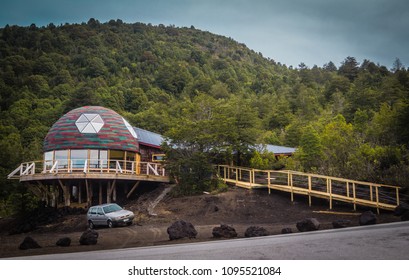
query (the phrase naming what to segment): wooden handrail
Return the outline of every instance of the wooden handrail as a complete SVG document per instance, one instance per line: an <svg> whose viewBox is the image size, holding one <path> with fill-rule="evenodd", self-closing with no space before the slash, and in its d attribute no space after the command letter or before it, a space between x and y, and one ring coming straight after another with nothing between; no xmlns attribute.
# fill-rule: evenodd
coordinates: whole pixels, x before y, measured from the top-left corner
<svg viewBox="0 0 409 280"><path fill-rule="evenodd" d="M166 171L161 163L151 162L133 162L122 160L98 160L97 163L90 160L84 159L84 162L75 166L72 160L65 164L58 160L50 161L51 160L43 161L32 161L23 163L9 174L7 178L10 179L18 179L25 176L29 176L39 174L55 173L56 174L69 174L81 172L85 174L100 173L136 174L137 175L143 172L147 175L161 176L166 177Z"/></svg>
<svg viewBox="0 0 409 280"><path fill-rule="evenodd" d="M309 173L287 170L264 170L233 166L223 165L218 165L217 168L219 175L226 183L231 183L241 187L250 188L268 188L269 190L274 189L291 193L291 200L294 200L293 193L307 195L309 198L309 203L311 206L311 196L319 197L329 199L330 210L333 204L333 200L348 202L354 205L356 211L356 205L372 206L378 210L381 209L393 210L396 206L400 204L399 197L399 193L400 187L389 185L348 179ZM382 188L390 193L395 192L395 195L386 196L384 194L381 201L381 192ZM244 178L242 176L238 177L237 174L244 172L247 172L248 177ZM352 198L349 190L352 183Z"/></svg>

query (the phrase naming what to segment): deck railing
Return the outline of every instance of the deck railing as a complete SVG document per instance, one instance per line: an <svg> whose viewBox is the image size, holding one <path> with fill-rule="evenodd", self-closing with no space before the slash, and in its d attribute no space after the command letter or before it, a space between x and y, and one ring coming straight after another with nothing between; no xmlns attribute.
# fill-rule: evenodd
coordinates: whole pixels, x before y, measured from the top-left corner
<svg viewBox="0 0 409 280"><path fill-rule="evenodd" d="M89 174L102 173L100 174L108 173L113 174L142 175L163 176L167 176L166 170L160 163L146 162L139 162L119 160L53 160L48 161L32 161L23 163L8 175L8 179L19 179L25 176L30 176L38 174L65 174L82 173Z"/></svg>
<svg viewBox="0 0 409 280"><path fill-rule="evenodd" d="M400 187L382 184L352 180L348 179L286 170L279 171L273 170L263 170L223 165L218 165L217 168L219 176L227 183L232 183L237 186L251 189L254 188L268 188L269 192L273 189L291 193L291 200L294 201L294 194L299 194L308 196L310 206L312 197L328 199L330 210L333 206L333 201L340 201L353 204L355 211L357 205L367 206L376 208L379 213L379 209L393 210L396 206L400 204L399 193Z"/></svg>

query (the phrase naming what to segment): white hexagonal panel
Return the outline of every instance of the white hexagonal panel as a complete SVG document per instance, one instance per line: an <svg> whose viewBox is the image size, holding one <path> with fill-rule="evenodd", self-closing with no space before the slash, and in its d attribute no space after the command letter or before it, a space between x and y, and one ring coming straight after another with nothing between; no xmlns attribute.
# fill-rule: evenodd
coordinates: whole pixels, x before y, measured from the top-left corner
<svg viewBox="0 0 409 280"><path fill-rule="evenodd" d="M81 114L81 115L75 123L78 129L81 133L98 133L103 126L104 125L104 121L103 120L99 114Z"/></svg>
<svg viewBox="0 0 409 280"><path fill-rule="evenodd" d="M131 125L130 125L128 121L127 121L123 118L122 118L126 127L127 127L129 131L134 138L137 138L137 135L135 131Z"/></svg>

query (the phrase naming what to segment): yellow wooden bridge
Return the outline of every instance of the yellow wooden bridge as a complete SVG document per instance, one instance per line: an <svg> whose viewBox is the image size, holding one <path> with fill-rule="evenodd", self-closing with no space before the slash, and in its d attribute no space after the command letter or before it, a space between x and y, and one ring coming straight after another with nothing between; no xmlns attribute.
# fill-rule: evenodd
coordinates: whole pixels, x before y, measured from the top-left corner
<svg viewBox="0 0 409 280"><path fill-rule="evenodd" d="M312 197L327 199L329 202L329 208L333 209L333 201L339 201L353 204L354 211L358 205L376 208L379 214L379 209L390 210L395 209L400 203L399 193L400 187L396 186L352 180L328 176L285 170L263 170L223 165L217 165L217 170L220 177L226 183L235 184L236 186L250 189L259 188L268 188L269 193L273 190L283 191L291 194L291 200L294 201L294 194L298 194L308 196L309 200L309 205L311 206Z"/></svg>

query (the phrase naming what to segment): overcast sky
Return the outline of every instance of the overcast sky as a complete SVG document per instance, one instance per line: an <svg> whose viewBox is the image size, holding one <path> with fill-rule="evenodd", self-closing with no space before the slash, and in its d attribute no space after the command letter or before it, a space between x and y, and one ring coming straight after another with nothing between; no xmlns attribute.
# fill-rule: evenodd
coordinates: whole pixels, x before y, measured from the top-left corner
<svg viewBox="0 0 409 280"><path fill-rule="evenodd" d="M391 68L395 58L399 58L405 66L409 67L409 0L229 0L81 0L0 0L0 26L13 25L27 26L33 23L40 27L51 23L58 24L87 22L90 17L105 23L111 19L120 19L128 23L138 22L188 27L192 25L196 28L229 37L278 62L296 67L302 62L311 67L315 64L320 66L332 60L337 66L348 56L353 56L361 63L364 58Z"/></svg>

